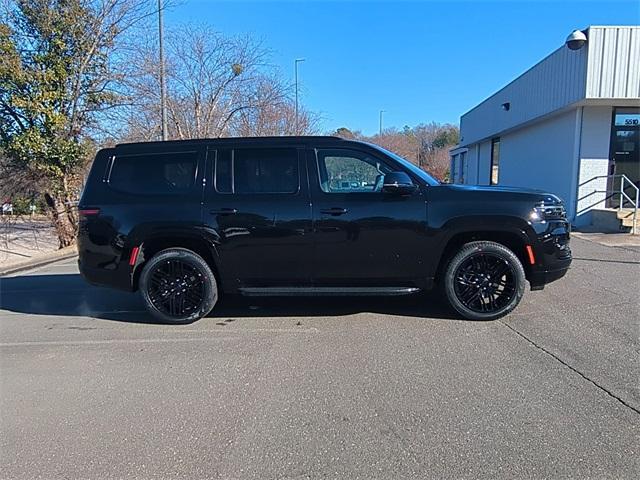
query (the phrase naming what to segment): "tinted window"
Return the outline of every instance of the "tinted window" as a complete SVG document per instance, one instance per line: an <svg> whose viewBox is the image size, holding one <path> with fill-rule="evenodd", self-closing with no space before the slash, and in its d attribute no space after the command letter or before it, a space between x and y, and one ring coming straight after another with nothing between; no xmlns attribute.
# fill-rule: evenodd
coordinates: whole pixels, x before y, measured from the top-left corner
<svg viewBox="0 0 640 480"><path fill-rule="evenodd" d="M216 157L216 170L215 187L218 192L223 193L232 193L232 150L218 150Z"/></svg>
<svg viewBox="0 0 640 480"><path fill-rule="evenodd" d="M196 152L177 152L173 153L116 156L109 179L109 185L119 190L139 194L179 194L187 192L193 187L196 175L197 157Z"/></svg>
<svg viewBox="0 0 640 480"><path fill-rule="evenodd" d="M218 159L216 163L216 190L221 193L253 194L258 193L294 193L298 191L299 183L297 149L237 149L232 152L218 151Z"/></svg>
<svg viewBox="0 0 640 480"><path fill-rule="evenodd" d="M392 171L387 165L382 163L377 159L364 153L346 150L318 150L318 168L320 176L320 186L323 191L329 193L379 192L382 188L384 175Z"/></svg>

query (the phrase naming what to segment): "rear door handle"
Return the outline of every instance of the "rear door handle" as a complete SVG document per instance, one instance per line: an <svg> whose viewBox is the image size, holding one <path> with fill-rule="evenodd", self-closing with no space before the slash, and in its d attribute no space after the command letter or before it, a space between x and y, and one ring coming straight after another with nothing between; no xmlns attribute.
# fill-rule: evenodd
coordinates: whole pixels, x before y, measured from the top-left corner
<svg viewBox="0 0 640 480"><path fill-rule="evenodd" d="M210 214L215 215L232 215L237 213L239 211L235 208L221 208L219 209L215 209L210 211Z"/></svg>
<svg viewBox="0 0 640 480"><path fill-rule="evenodd" d="M322 209L320 210L321 214L336 216L342 215L347 213L347 209L345 208L339 208L334 208Z"/></svg>

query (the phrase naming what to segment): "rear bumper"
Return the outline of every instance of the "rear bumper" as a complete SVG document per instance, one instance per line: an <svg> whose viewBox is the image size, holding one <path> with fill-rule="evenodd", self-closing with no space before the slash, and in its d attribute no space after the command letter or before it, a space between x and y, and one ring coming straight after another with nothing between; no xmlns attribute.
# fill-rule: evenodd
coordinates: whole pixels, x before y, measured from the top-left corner
<svg viewBox="0 0 640 480"><path fill-rule="evenodd" d="M108 287L130 292L133 291L132 284L128 272L122 272L117 269L94 268L87 266L80 255L78 262L79 271L82 278L91 285Z"/></svg>

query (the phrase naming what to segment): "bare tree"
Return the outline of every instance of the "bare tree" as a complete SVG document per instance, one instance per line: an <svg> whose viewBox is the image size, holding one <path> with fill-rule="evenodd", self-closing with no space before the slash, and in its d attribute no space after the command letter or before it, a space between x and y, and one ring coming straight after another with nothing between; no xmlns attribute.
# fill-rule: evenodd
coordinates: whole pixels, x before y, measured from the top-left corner
<svg viewBox="0 0 640 480"><path fill-rule="evenodd" d="M296 117L295 105L290 99L286 98L276 103L260 102L259 107L244 110L233 120L231 131L233 135L242 136L273 136L312 135L319 133L319 116L299 106L298 111L298 129L296 133Z"/></svg>
<svg viewBox="0 0 640 480"><path fill-rule="evenodd" d="M420 124L412 128L405 126L402 131L394 128L385 129L382 133L367 137L358 131L354 132L344 127L338 129L333 134L344 138L361 140L371 142L395 153L417 165L430 173L439 180L447 180L449 171L449 150L458 142L459 130L457 126L449 124L441 124L433 122L428 124Z"/></svg>
<svg viewBox="0 0 640 480"><path fill-rule="evenodd" d="M167 98L169 137L173 139L207 138L237 135L288 135L294 122L291 112L288 86L280 79L275 69L268 64L269 51L247 36L227 37L205 26L195 27L179 28L167 36L166 58ZM155 45L137 46L139 53L134 57L135 71L130 79L129 86L133 106L125 120L127 127L126 138L141 140L157 139L160 135L159 91ZM300 118L308 131L312 131L318 120L308 112L304 111Z"/></svg>

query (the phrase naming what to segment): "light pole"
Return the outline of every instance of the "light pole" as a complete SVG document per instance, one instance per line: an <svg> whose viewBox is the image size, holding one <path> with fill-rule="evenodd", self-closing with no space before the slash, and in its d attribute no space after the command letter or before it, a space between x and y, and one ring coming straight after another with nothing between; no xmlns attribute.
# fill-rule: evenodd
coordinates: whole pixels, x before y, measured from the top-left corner
<svg viewBox="0 0 640 480"><path fill-rule="evenodd" d="M158 17L159 39L159 54L160 70L159 72L160 88L161 118L162 140L165 141L168 139L167 123L166 100L165 69L163 42L163 27L162 4L162 0L158 0Z"/></svg>
<svg viewBox="0 0 640 480"><path fill-rule="evenodd" d="M298 135L299 133L298 104L298 64L305 61L304 57L303 58L295 59L294 63L295 77L295 134Z"/></svg>
<svg viewBox="0 0 640 480"><path fill-rule="evenodd" d="M383 135L382 134L383 128L383 113L385 113L385 111L384 110L380 110L379 115L379 136Z"/></svg>

